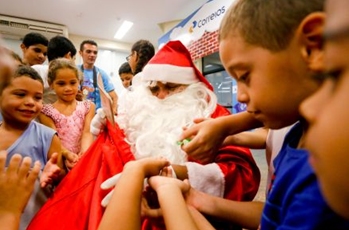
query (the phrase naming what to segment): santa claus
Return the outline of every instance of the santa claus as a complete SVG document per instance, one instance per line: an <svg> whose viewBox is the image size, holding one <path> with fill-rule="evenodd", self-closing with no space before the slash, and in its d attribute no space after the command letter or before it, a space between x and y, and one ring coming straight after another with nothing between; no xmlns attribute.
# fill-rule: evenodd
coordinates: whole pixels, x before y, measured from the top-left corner
<svg viewBox="0 0 349 230"><path fill-rule="evenodd" d="M117 154L113 154L113 161L101 159L96 151L100 151L110 155L111 149L106 150L95 144L79 162L68 177L70 190L74 187L73 192L64 192L56 198L56 204L52 200L45 210L41 212L42 218L37 218L37 226L43 223L44 216L57 204L62 208L61 200L66 200L67 204L73 195L75 200L80 199L80 192L89 186L94 191L98 190L98 195L94 202L102 198L102 193L98 189L102 180L108 179L107 174L120 172L124 163L129 160L150 157L164 157L169 160L177 178L183 180L187 178L193 188L216 196L239 201L249 201L253 199L258 190L260 179L260 172L249 150L245 148L230 146L221 147L216 153L215 159L211 163L203 164L187 157L186 153L181 149L181 145L178 141L183 127L190 126L195 118L213 118L228 115L229 111L217 104L217 98L212 89L211 85L195 66L186 47L180 41L170 41L156 53L144 68L142 74L142 83L128 92L125 98L124 108L120 108L116 121L124 135L121 143L117 137L110 142L118 149ZM88 164L93 165L94 171L90 178L77 187L69 177L79 178L79 173L84 173L87 167L81 164ZM98 135L103 128L101 124L105 123L105 116L99 111L91 124L91 131ZM93 209L90 207L89 217L83 220L91 223L91 215L95 220L93 224L78 223L79 226L83 225L92 229L97 225L102 212L92 213ZM84 197L84 201L97 196L90 193L89 199ZM82 210L92 205L88 204L78 210ZM108 123L108 136L112 129ZM121 166L110 166L115 163L121 164ZM99 208L94 203L94 209ZM223 229L227 229L227 225L224 225ZM91 150L96 152L90 154ZM101 162L96 162L98 158ZM90 181L94 181L92 186Z"/></svg>
<svg viewBox="0 0 349 230"><path fill-rule="evenodd" d="M135 160L147 157L164 157L171 162L176 177L183 180L189 179L191 186L199 190L213 195L230 199L245 201L253 199L258 189L260 176L259 171L248 149L232 146L223 147L219 149L213 162L203 165L193 159L188 159L187 155L181 148L182 143L178 142L183 127L190 126L195 118L214 118L220 116L228 115L229 111L217 104L217 98L213 91L211 85L195 66L186 47L180 41L171 41L158 51L143 69L142 76L143 83L128 93L123 108L119 108L119 115L115 118L118 124L125 134L125 140L131 147ZM96 116L95 120L100 124L101 116ZM100 125L92 129L100 131Z"/></svg>

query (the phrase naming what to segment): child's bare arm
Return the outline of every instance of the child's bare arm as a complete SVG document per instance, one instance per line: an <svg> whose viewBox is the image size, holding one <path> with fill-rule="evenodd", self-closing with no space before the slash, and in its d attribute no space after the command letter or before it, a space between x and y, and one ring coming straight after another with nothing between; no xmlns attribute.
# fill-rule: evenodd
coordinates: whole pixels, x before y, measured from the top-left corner
<svg viewBox="0 0 349 230"><path fill-rule="evenodd" d="M255 201L244 202L240 201L234 201L210 195L197 190L193 188L190 188L189 192L185 193L185 197L187 205L191 206L198 210L201 213L218 218L229 221L240 226L244 228L251 229L257 229L259 226L262 214L264 203Z"/></svg>
<svg viewBox="0 0 349 230"><path fill-rule="evenodd" d="M39 113L38 118L39 122L42 124L55 130L57 130L57 129L53 120L49 117L43 113L41 113L43 112Z"/></svg>
<svg viewBox="0 0 349 230"><path fill-rule="evenodd" d="M141 200L143 189L144 178L154 175L158 175L161 169L168 165L168 161L161 159L154 159L149 158L128 162L125 166L120 178L117 183L114 189L114 193L109 203L99 226L99 230L118 229L127 230L140 229L141 223Z"/></svg>
<svg viewBox="0 0 349 230"><path fill-rule="evenodd" d="M61 144L60 140L57 135L54 135L51 144L48 154L48 163L45 165L44 170L42 174L40 179L40 183L42 187L47 186L47 184L52 182L57 183L63 178L66 174L67 173L63 163L62 154Z"/></svg>
<svg viewBox="0 0 349 230"><path fill-rule="evenodd" d="M93 118L95 114L95 104L91 102L90 109L88 113L85 118L81 140L81 153L83 154L89 148L92 143L94 139L94 138L91 132L90 131L90 127L91 121Z"/></svg>
<svg viewBox="0 0 349 230"><path fill-rule="evenodd" d="M195 221L187 207L186 203L182 194L186 192L191 188L187 180L183 181L174 178L168 177L158 176L154 176L149 179L149 183L152 188L156 191L164 219L165 221L166 229L172 229L170 230L179 229L199 229Z"/></svg>
<svg viewBox="0 0 349 230"><path fill-rule="evenodd" d="M213 230L214 230L214 228L206 218L197 210L193 207L191 206L187 206L190 213L195 223L198 228L198 229Z"/></svg>
<svg viewBox="0 0 349 230"><path fill-rule="evenodd" d="M266 140L268 132L268 128L258 128L252 131L247 131L226 137L223 143L224 146L231 145L233 145L245 147L253 149L262 149L266 147Z"/></svg>
<svg viewBox="0 0 349 230"><path fill-rule="evenodd" d="M19 228L19 224L21 215L29 199L34 187L35 181L37 178L40 171L40 162L35 162L33 168L31 168L32 160L28 157L22 158L22 156L16 153L11 159L7 168L5 168L6 157L7 153L4 151L0 151L0 222L1 229L16 230Z"/></svg>

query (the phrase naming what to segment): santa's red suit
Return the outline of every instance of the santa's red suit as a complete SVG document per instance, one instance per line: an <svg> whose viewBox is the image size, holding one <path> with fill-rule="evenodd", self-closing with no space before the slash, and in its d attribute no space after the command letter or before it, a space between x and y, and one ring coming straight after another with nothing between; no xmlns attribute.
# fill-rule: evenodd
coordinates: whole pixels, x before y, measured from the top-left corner
<svg viewBox="0 0 349 230"><path fill-rule="evenodd" d="M29 226L28 230L39 229L78 229L97 229L104 210L101 205L101 201L108 192L100 189L100 184L107 179L121 172L126 162L134 159L134 155L131 151L130 146L124 141L125 135L118 125L114 126L107 122L107 128L98 138L78 163L61 182L57 188L54 194L37 214ZM258 190L260 179L260 175L259 170L249 150L245 148L233 146L227 146L219 149L213 162L205 165L197 163L192 159L188 159L189 162L185 164L188 170L188 177L191 184L194 188L211 194L229 199L240 201L249 201L253 199ZM150 67L154 64L159 65L165 58L161 55L170 56L166 52L166 48L171 48L170 52L179 53L185 57L173 58L179 60L189 61L186 67L186 72L188 66L193 70L193 76L189 75L185 82L178 82L184 84L191 84L200 81L206 84L208 88L212 88L205 78L198 71L194 66L190 58L190 55L182 44L172 43L160 50L150 62ZM221 116L229 115L229 111L218 104L210 117L215 118ZM151 225L151 221L145 220L143 225L143 229L157 228ZM228 229L228 225L224 223L222 228ZM173 79L168 82L176 81L179 79ZM176 68L181 64L175 63ZM145 76L147 76L147 69L145 69ZM170 61L166 60L167 65Z"/></svg>

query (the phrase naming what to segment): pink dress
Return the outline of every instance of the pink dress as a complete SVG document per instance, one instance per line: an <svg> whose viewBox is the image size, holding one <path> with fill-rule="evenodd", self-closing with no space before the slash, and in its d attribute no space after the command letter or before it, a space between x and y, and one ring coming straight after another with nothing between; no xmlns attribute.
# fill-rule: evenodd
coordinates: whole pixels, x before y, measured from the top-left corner
<svg viewBox="0 0 349 230"><path fill-rule="evenodd" d="M57 129L58 136L61 141L63 146L68 150L74 153L79 154L81 147L81 141L82 133L84 126L85 115L89 112L91 103L91 102L87 100L85 101L77 101L76 109L71 115L67 116L62 114L55 108L54 108L52 104L44 104L41 112L53 120Z"/></svg>

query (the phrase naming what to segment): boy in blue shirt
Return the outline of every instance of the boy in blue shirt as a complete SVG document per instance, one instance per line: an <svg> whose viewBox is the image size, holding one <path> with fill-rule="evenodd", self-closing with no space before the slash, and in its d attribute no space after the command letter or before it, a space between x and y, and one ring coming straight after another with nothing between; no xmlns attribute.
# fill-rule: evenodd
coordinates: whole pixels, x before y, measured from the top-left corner
<svg viewBox="0 0 349 230"><path fill-rule="evenodd" d="M303 134L307 127L307 123L301 118L298 108L302 101L317 90L322 80L314 80L315 76L323 71L323 64L322 35L325 18L323 11L323 0L306 1L254 0L239 0L227 12L222 22L219 33L220 43L220 56L225 69L237 80L239 101L247 104L247 112L204 122L193 127L183 134L183 139L198 134L195 138L182 149L192 156L198 156L199 152L214 153L213 149L223 141L226 136L247 129L263 125L272 129L279 129L298 122L292 129L286 137L281 150L274 162L275 172L270 190L265 204L258 202L237 202L224 200L207 195L191 189L187 201L202 213L228 219L246 228L257 228L260 223L262 229L348 229L349 224L334 213L327 205L321 194L316 177L308 162L308 152L303 149L304 145ZM209 158L210 154L200 159Z"/></svg>

